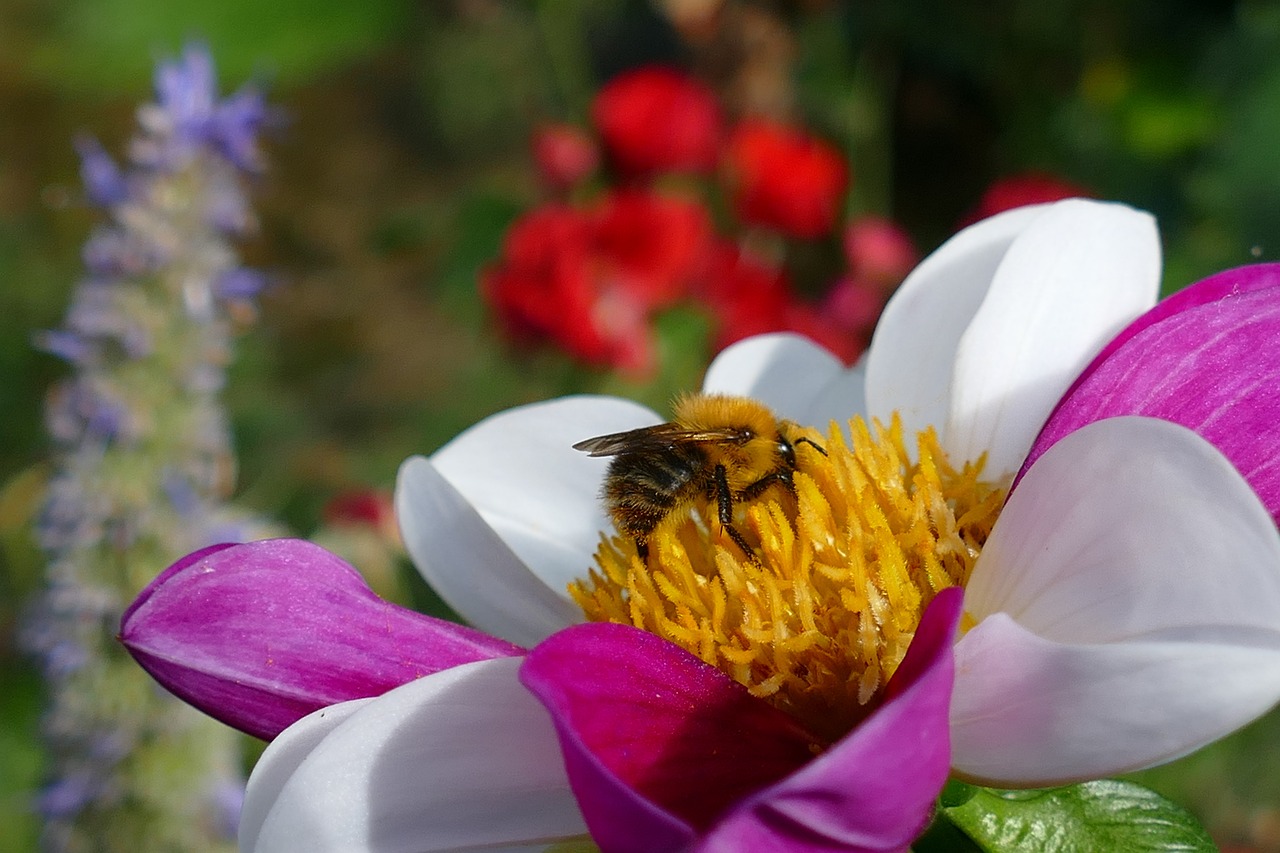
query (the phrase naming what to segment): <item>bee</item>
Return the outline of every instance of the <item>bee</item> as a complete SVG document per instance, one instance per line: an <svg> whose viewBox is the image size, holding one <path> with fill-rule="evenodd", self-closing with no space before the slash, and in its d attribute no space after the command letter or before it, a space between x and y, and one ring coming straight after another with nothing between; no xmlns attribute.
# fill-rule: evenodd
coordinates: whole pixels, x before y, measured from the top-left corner
<svg viewBox="0 0 1280 853"><path fill-rule="evenodd" d="M679 518L700 499L715 503L719 522L729 537L752 560L755 552L733 524L735 503L754 500L776 484L794 493L793 475L797 468L796 445L807 444L826 456L822 446L798 434L797 424L777 418L769 408L753 399L733 396L693 394L677 400L672 422L587 439L572 446L594 457L612 457L602 491L603 501L619 532L633 539L641 560L647 559L649 538L668 518Z"/></svg>

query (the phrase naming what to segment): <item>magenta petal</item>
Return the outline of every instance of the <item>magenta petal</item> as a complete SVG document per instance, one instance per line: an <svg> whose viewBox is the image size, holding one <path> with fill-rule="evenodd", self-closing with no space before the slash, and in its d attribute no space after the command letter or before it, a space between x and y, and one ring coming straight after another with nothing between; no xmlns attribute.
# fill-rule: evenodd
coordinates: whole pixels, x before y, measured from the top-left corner
<svg viewBox="0 0 1280 853"><path fill-rule="evenodd" d="M1224 272L1204 280L1166 300L1138 320L1109 345L1061 401L1032 447L1023 471L1058 440L1092 421L1123 415L1143 415L1171 421L1193 429L1227 456L1259 495L1275 519L1280 522L1280 366L1280 265L1259 265Z"/></svg>
<svg viewBox="0 0 1280 853"><path fill-rule="evenodd" d="M645 851L654 849L832 851L885 851L905 849L924 827L950 768L949 709L954 667L951 649L964 595L957 589L942 592L928 609L909 652L887 688L885 703L851 734L814 759L815 738L786 716L688 653L652 635L623 625L589 624L560 631L530 652L521 670L521 680L550 710L560 737L570 780L594 840L606 851Z"/></svg>
<svg viewBox="0 0 1280 853"><path fill-rule="evenodd" d="M561 741L570 781L594 840L606 851L681 849L735 802L782 778L812 759L815 739L783 713L753 696L724 674L658 636L627 626L594 622L564 629L531 650L521 670L521 680L550 711Z"/></svg>
<svg viewBox="0 0 1280 853"><path fill-rule="evenodd" d="M1280 264L1258 264L1226 270L1204 279L1167 297L1135 320L1115 337L1099 354L1082 374L1082 379L1090 374L1096 366L1107 360L1111 354L1144 329L1180 312L1233 295L1280 286Z"/></svg>
<svg viewBox="0 0 1280 853"><path fill-rule="evenodd" d="M750 850L825 851L904 851L928 824L934 803L948 776L950 759L949 708L954 675L953 642L964 596L960 588L941 591L926 611L908 653L888 686L886 702L850 734L794 774L742 803L709 833L697 849L701 852Z"/></svg>
<svg viewBox="0 0 1280 853"><path fill-rule="evenodd" d="M165 687L194 706L240 730L267 740L313 710L344 701L378 695L423 675L473 661L522 654L521 648L466 627L430 617L384 602L369 589L357 571L336 556L306 541L282 539L207 548L184 557L156 578L125 613L119 637L133 657Z"/></svg>

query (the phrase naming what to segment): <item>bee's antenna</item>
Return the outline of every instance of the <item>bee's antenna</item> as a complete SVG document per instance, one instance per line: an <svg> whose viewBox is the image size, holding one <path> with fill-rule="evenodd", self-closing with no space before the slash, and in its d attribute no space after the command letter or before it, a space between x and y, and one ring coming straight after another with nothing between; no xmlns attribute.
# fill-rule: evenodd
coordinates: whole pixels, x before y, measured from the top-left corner
<svg viewBox="0 0 1280 853"><path fill-rule="evenodd" d="M823 447L807 437L800 437L795 440L793 444L798 445L802 443L810 445L812 447L824 456L828 455Z"/></svg>

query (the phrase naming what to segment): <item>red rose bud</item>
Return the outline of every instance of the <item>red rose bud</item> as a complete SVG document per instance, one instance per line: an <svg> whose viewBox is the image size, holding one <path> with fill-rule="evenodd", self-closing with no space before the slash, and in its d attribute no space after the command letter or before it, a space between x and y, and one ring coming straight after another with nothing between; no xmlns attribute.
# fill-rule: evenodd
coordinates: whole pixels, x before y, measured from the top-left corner
<svg viewBox="0 0 1280 853"><path fill-rule="evenodd" d="M553 343L578 360L643 376L655 366L650 314L680 297L701 261L712 229L705 209L693 202L638 190L625 190L606 195L594 209L582 210L561 204L548 205L525 214L508 232L502 257L481 273L482 293L506 333L518 344Z"/></svg>
<svg viewBox="0 0 1280 853"><path fill-rule="evenodd" d="M791 287L784 271L729 241L720 241L711 249L704 272L698 279L694 297L708 309L716 325L715 346L717 350L748 337L781 329L791 298Z"/></svg>
<svg viewBox="0 0 1280 853"><path fill-rule="evenodd" d="M382 532L395 532L396 528L391 493L382 490L366 488L350 490L340 493L327 502L322 513L325 524L334 527L370 527Z"/></svg>
<svg viewBox="0 0 1280 853"><path fill-rule="evenodd" d="M878 283L866 279L846 276L837 281L822 300L822 314L841 327L858 333L859 337L868 339L888 297Z"/></svg>
<svg viewBox="0 0 1280 853"><path fill-rule="evenodd" d="M715 167L721 132L721 114L713 92L706 86L678 70L660 66L650 66L622 74L609 81L598 93L592 107L592 116L610 161L619 172L631 177L644 177L666 172L709 172Z"/></svg>
<svg viewBox="0 0 1280 853"><path fill-rule="evenodd" d="M811 239L829 234L838 220L849 181L848 168L839 149L796 128L760 119L749 119L740 123L732 134L726 153L727 175L737 213L744 221L774 229L792 237Z"/></svg>
<svg viewBox="0 0 1280 853"><path fill-rule="evenodd" d="M865 215L849 223L844 230L843 247L851 275L886 289L896 287L921 259L908 233L890 219L873 215Z"/></svg>
<svg viewBox="0 0 1280 853"><path fill-rule="evenodd" d="M561 123L544 124L535 131L532 142L533 157L540 176L547 185L558 191L569 189L594 173L599 163L599 156L595 143L584 130L574 125Z"/></svg>
<svg viewBox="0 0 1280 853"><path fill-rule="evenodd" d="M554 341L578 358L591 363L608 363L610 354L608 344L596 334L591 314L596 295L588 271L593 225L581 212L565 205L553 204L532 210L514 223L506 236L502 259L481 272L481 291L505 332L520 346Z"/></svg>
<svg viewBox="0 0 1280 853"><path fill-rule="evenodd" d="M1049 173L1037 172L1028 172L1001 177L991 184L983 194L978 204L965 218L961 224L968 225L1007 210L1034 204L1046 203L1074 197L1093 197L1095 193L1084 187Z"/></svg>
<svg viewBox="0 0 1280 853"><path fill-rule="evenodd" d="M596 215L595 244L616 274L618 283L633 293L637 299L651 307L663 307L683 294L696 266L702 261L712 234L711 219L702 204L691 200L632 189L615 191L602 199Z"/></svg>

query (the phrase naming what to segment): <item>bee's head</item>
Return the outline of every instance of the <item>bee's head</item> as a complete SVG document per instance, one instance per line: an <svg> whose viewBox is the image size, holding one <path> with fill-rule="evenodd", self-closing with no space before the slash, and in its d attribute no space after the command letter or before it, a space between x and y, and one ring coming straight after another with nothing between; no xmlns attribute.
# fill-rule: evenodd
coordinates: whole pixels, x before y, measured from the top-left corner
<svg viewBox="0 0 1280 853"><path fill-rule="evenodd" d="M783 465L789 469L795 470L797 466L796 447L801 444L806 444L823 455L827 455L825 449L818 443L803 435L789 436L788 431L794 435L800 428L788 421L784 421L776 439L776 452Z"/></svg>
<svg viewBox="0 0 1280 853"><path fill-rule="evenodd" d="M783 464L786 468L794 470L796 467L796 462L795 451L793 443L784 436L780 434L777 441L777 452Z"/></svg>

